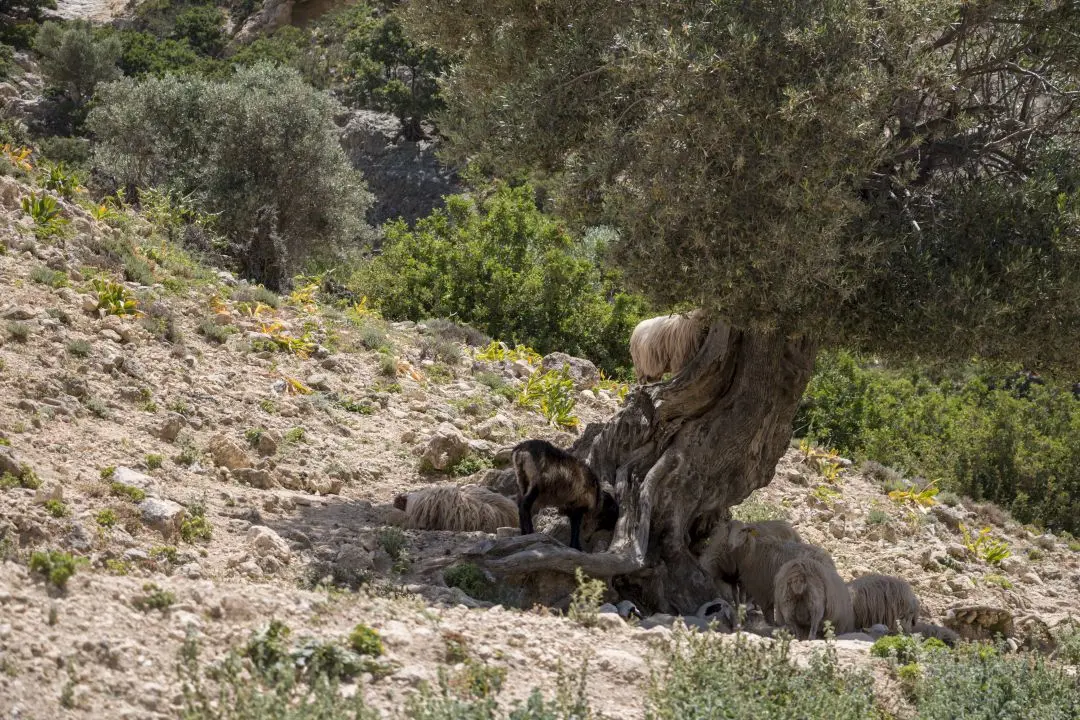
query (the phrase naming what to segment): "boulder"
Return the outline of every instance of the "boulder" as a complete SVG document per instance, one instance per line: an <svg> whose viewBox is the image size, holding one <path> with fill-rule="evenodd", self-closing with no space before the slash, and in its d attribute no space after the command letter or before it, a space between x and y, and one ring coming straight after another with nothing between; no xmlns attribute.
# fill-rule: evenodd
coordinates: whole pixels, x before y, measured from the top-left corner
<svg viewBox="0 0 1080 720"><path fill-rule="evenodd" d="M148 498L138 503L143 524L160 532L166 540L170 539L178 535L186 512L184 507L172 501L158 498Z"/></svg>
<svg viewBox="0 0 1080 720"><path fill-rule="evenodd" d="M561 352L554 352L542 358L541 368L545 371L557 371L565 368L576 390L585 390L593 388L599 383L600 378L599 369L589 360L575 357Z"/></svg>
<svg viewBox="0 0 1080 720"><path fill-rule="evenodd" d="M459 430L451 424L444 422L438 426L433 434L424 447L421 454L421 461L433 469L442 471L457 463L472 451L469 442Z"/></svg>
<svg viewBox="0 0 1080 720"><path fill-rule="evenodd" d="M223 433L219 433L210 439L209 451L215 465L234 470L241 468L250 468L252 464L243 447Z"/></svg>

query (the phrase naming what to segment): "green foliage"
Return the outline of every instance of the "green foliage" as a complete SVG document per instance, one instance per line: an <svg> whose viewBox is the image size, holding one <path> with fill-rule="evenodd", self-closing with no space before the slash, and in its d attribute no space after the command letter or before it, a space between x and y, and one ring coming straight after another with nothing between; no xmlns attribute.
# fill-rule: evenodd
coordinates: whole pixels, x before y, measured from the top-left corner
<svg viewBox="0 0 1080 720"><path fill-rule="evenodd" d="M220 325L212 318L207 317L201 320L197 327L198 332L208 339L220 344L225 343L229 335L235 333L238 329L233 325Z"/></svg>
<svg viewBox="0 0 1080 720"><path fill-rule="evenodd" d="M748 498L738 505L731 508L732 518L746 523L773 520L786 520L788 516L787 510L782 506L767 501L762 498L760 493L755 491Z"/></svg>
<svg viewBox="0 0 1080 720"><path fill-rule="evenodd" d="M452 566L446 569L443 574L444 581L448 587L457 587L471 597L482 600L492 597L495 589L494 584L476 564L469 562L464 562Z"/></svg>
<svg viewBox="0 0 1080 720"><path fill-rule="evenodd" d="M181 537L185 542L194 543L199 540L208 541L212 538L212 526L206 515L205 507L201 504L193 504L187 508L188 512L181 525L180 532Z"/></svg>
<svg viewBox="0 0 1080 720"><path fill-rule="evenodd" d="M868 525L885 525L890 522L890 518L887 512L880 509L871 509L867 515L867 519L866 521Z"/></svg>
<svg viewBox="0 0 1080 720"><path fill-rule="evenodd" d="M61 90L72 104L74 125L78 126L83 110L92 97L98 85L118 77L120 73L117 64L121 54L121 44L113 37L96 35L90 23L83 21L68 21L61 25L50 21L42 25L34 41L34 49L41 57L41 69L46 81L52 86Z"/></svg>
<svg viewBox="0 0 1080 720"><path fill-rule="evenodd" d="M333 118L338 108L329 97L305 84L294 70L259 63L218 82L196 76L126 79L104 86L87 123L98 139L94 164L119 184L166 188L182 197L191 197L200 210L216 216L215 228L228 239L227 252L237 261L244 276L254 278L273 288L281 288L302 261L318 256L327 256L367 236L363 215L371 200L359 175L350 166L339 143Z"/></svg>
<svg viewBox="0 0 1080 720"><path fill-rule="evenodd" d="M365 415L370 415L376 412L375 406L369 400L356 400L352 398L344 397L337 403L341 408L349 412Z"/></svg>
<svg viewBox="0 0 1080 720"><path fill-rule="evenodd" d="M874 705L872 680L867 674L842 668L831 645L813 655L808 665L794 665L789 662L790 641L786 638L771 646L750 642L740 633L733 643L711 634L680 634L665 655L667 667L654 675L649 687L647 716L655 720L682 720L686 718L768 718L772 720L799 720L803 718L829 718L833 720L876 720L880 717Z"/></svg>
<svg viewBox="0 0 1080 720"><path fill-rule="evenodd" d="M386 318L421 320L427 317L454 317L506 342L528 344L543 353L557 350L589 358L609 372L629 363L627 340L643 309L640 301L619 291L617 276L599 269L597 259L602 251L572 238L560 225L537 208L531 187L499 184L491 191L472 196L450 196L445 207L418 222L412 231L402 222L386 225L383 253L355 273L349 284L372 299Z"/></svg>
<svg viewBox="0 0 1080 720"><path fill-rule="evenodd" d="M377 631L363 623L356 625L349 635L349 645L357 654L375 657L382 655L383 651L383 645L380 637Z"/></svg>
<svg viewBox="0 0 1080 720"><path fill-rule="evenodd" d="M142 588L144 594L136 597L132 600L132 604L135 608L145 612L153 610L167 611L176 601L175 594L170 591L164 590L153 583L145 583Z"/></svg>
<svg viewBox="0 0 1080 720"><path fill-rule="evenodd" d="M972 536L967 527L961 523L960 527L964 546L971 552L973 556L993 565L997 565L1012 554L1007 542L993 538L990 534L990 527L983 527L976 536Z"/></svg>
<svg viewBox="0 0 1080 720"><path fill-rule="evenodd" d="M55 198L44 193L39 196L33 192L22 198L21 205L23 211L33 219L35 224L35 234L43 238L58 234L65 228L69 221L61 215L61 207Z"/></svg>
<svg viewBox="0 0 1080 720"><path fill-rule="evenodd" d="M195 52L215 58L221 54L226 43L226 38L223 27L225 19L220 8L208 4L186 7L178 13L174 21L173 36L176 41L185 41Z"/></svg>
<svg viewBox="0 0 1080 720"><path fill-rule="evenodd" d="M131 30L120 30L115 32L122 48L119 66L126 76L139 77L146 75L163 76L170 71L176 73L197 70L200 66L200 58L186 41L179 41L169 38L160 38L150 33Z"/></svg>
<svg viewBox="0 0 1080 720"><path fill-rule="evenodd" d="M95 521L101 528L110 529L116 526L119 521L115 511L110 508L104 508L95 515Z"/></svg>
<svg viewBox="0 0 1080 720"><path fill-rule="evenodd" d="M7 489L17 487L28 489L36 489L41 486L41 481L31 467L26 464L22 464L17 474L6 472L0 476L0 489Z"/></svg>
<svg viewBox="0 0 1080 720"><path fill-rule="evenodd" d="M575 571L577 586L572 594L568 614L570 619L586 627L593 627L598 623L599 610L607 584L601 579L589 579L578 566Z"/></svg>
<svg viewBox="0 0 1080 720"><path fill-rule="evenodd" d="M116 466L104 466L99 472L99 477L103 480L110 480L115 474L116 470Z"/></svg>
<svg viewBox="0 0 1080 720"><path fill-rule="evenodd" d="M54 270L45 266L37 266L31 272L31 280L35 282L55 288L64 287L68 285L68 278L65 272L58 270Z"/></svg>
<svg viewBox="0 0 1080 720"><path fill-rule="evenodd" d="M999 385L1003 370L964 365L946 374L925 368L877 368L864 366L855 355L841 352L821 354L795 421L796 430L838 448L845 455L876 460L911 474L940 478L942 487L959 494L995 502L1022 522L1037 522L1052 530L1080 532L1080 404L1068 393L1053 387L1033 385L1024 398Z"/></svg>
<svg viewBox="0 0 1080 720"><path fill-rule="evenodd" d="M417 36L455 58L441 89L448 108L440 128L452 141L452 155L504 176L543 175L553 189L554 203L567 218L616 225L621 231L612 253L630 284L663 308L693 301L725 316L737 326L854 344L867 350L963 358L974 354L1075 364L1080 320L1080 276L1070 271L1080 259L1078 97L1051 88L1072 88L1080 77L1080 21L1069 4L1012 4L976 15L952 0L927 0L884 6L853 2L794 4L735 1L616 6L555 0L538 13L530 4L500 4L496 23L482 0L447 3L410 1L407 13ZM1035 113L1019 97L1037 97L1055 110Z"/></svg>
<svg viewBox="0 0 1080 720"><path fill-rule="evenodd" d="M137 503L145 499L146 493L142 489L116 481L110 482L110 491L114 496L126 498L132 502Z"/></svg>
<svg viewBox="0 0 1080 720"><path fill-rule="evenodd" d="M164 460L163 454L146 454L145 461L146 465L149 470L155 470L161 468Z"/></svg>
<svg viewBox="0 0 1080 720"><path fill-rule="evenodd" d="M86 559L73 556L69 553L58 551L36 551L31 554L28 564L30 572L43 576L50 584L61 589L65 588L68 581L76 572L78 567L86 564Z"/></svg>
<svg viewBox="0 0 1080 720"><path fill-rule="evenodd" d="M922 665L922 680L916 684L914 693L920 720L951 720L956 717L971 720L1019 720L1075 717L1080 704L1080 684L1062 668L1054 666L1037 654L1012 655L981 651L978 646L958 649L956 653L942 653Z"/></svg>
<svg viewBox="0 0 1080 720"><path fill-rule="evenodd" d="M573 382L568 371L565 367L558 370L543 371L538 370L529 375L518 394L517 401L521 406L538 411L542 415L553 425L559 427L576 428L579 422L573 411L577 401Z"/></svg>
<svg viewBox="0 0 1080 720"><path fill-rule="evenodd" d="M21 343L26 343L30 337L31 329L29 325L18 321L9 321L6 325L7 333L11 339Z"/></svg>
<svg viewBox="0 0 1080 720"><path fill-rule="evenodd" d="M49 499L44 504L44 508L49 515L55 518L62 518L67 516L70 514L69 510L63 501L55 499Z"/></svg>
<svg viewBox="0 0 1080 720"><path fill-rule="evenodd" d="M871 647L870 652L872 656L884 658L895 657L898 664L905 665L920 660L920 640L911 636L896 636L890 635L879 638Z"/></svg>
<svg viewBox="0 0 1080 720"><path fill-rule="evenodd" d="M419 44L408 38L400 20L396 14L388 14L373 22L366 31L352 33L346 44L352 78L346 89L348 96L364 105L394 113L402 123L402 133L407 140L417 140L425 137L420 121L443 109L443 104L439 96L437 80L446 67L446 61L435 48Z"/></svg>
<svg viewBox="0 0 1080 720"><path fill-rule="evenodd" d="M94 278L93 286L97 294L98 300L98 309L104 309L108 314L122 316L138 314L138 300L122 285L103 278Z"/></svg>
<svg viewBox="0 0 1080 720"><path fill-rule="evenodd" d="M63 161L56 164L44 166L39 182L42 187L56 193L69 200L74 198L76 194L84 191L79 173L65 168Z"/></svg>
<svg viewBox="0 0 1080 720"><path fill-rule="evenodd" d="M470 454L462 458L457 462L447 468L447 473L452 477L463 477L471 475L486 469L492 467L491 461L486 458Z"/></svg>

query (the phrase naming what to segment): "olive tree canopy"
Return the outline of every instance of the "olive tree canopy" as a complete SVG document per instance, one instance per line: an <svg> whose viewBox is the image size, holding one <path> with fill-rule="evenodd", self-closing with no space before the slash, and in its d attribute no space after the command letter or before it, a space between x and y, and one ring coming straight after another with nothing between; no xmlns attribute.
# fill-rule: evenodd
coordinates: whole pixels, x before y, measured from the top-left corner
<svg viewBox="0 0 1080 720"><path fill-rule="evenodd" d="M662 306L697 305L710 311L715 320L695 360L670 382L640 388L609 424L588 429L573 450L615 486L623 514L609 551L587 556L548 546L492 560L488 566L506 574L573 568L614 578L625 594L660 609L690 611L712 591L696 560L702 543L729 507L768 482L789 441L791 420L820 344L842 344L873 351L1075 364L1080 330L1080 176L1076 130L1080 129L1080 7L1066 0L1035 2L1012 0L621 0L412 0L409 19L416 33L459 60L446 79L444 129L457 153L497 173L534 173L547 179L566 218L615 224L622 233L612 255L632 284Z"/></svg>

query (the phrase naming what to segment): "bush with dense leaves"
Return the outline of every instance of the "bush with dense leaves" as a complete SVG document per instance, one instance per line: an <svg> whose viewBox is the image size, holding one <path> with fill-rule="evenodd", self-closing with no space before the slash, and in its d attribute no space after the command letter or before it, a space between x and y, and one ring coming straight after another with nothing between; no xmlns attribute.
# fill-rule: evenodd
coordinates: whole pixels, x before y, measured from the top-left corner
<svg viewBox="0 0 1080 720"><path fill-rule="evenodd" d="M86 122L98 140L94 156L96 168L119 186L157 187L194 200L200 211L217 215L216 229L230 241L228 251L244 276L279 290L305 260L360 247L372 231L362 220L371 200L359 173L351 168L339 143L333 117L340 107L327 95L306 84L294 70L260 63L219 82L201 76L126 79L101 87L99 103Z"/></svg>
<svg viewBox="0 0 1080 720"><path fill-rule="evenodd" d="M99 84L120 76L118 65L121 53L120 42L114 37L97 35L88 22L70 22L62 24L49 21L41 26L34 40L34 49L41 57L40 66L44 78L53 89L61 94L66 102L62 104L60 121L73 124L67 127L78 126L83 117L85 107L92 97Z"/></svg>
<svg viewBox="0 0 1080 720"><path fill-rule="evenodd" d="M822 353L795 421L796 434L805 434L841 452L862 459L872 459L909 473L940 480L943 487L979 499L988 499L1008 509L1022 522L1036 522L1056 531L1080 532L1080 403L1066 389L1033 384L1022 393L1006 388L986 371L970 368L936 380L918 367L905 371L868 367L848 352Z"/></svg>
<svg viewBox="0 0 1080 720"><path fill-rule="evenodd" d="M383 253L353 276L350 284L373 300L386 318L419 320L429 317L447 317L462 321L502 341L527 345L543 353L557 350L588 358L609 371L628 363L628 338L643 309L641 300L619 291L617 277L600 269L597 261L604 244L574 239L558 222L538 210L529 185L514 188L500 184L492 192L475 196L448 196L446 207L419 221L412 231L402 221L387 225Z"/></svg>

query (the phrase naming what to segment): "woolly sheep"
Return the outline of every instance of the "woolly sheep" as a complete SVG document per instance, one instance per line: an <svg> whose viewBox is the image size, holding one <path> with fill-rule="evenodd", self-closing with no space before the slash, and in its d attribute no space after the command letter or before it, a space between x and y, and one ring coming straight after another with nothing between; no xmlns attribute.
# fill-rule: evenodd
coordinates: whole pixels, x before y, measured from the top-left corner
<svg viewBox="0 0 1080 720"><path fill-rule="evenodd" d="M505 496L478 485L441 485L424 488L395 497L394 506L405 512L405 524L407 528L429 530L478 531L493 533L500 527L515 527L518 522L517 510L514 502Z"/></svg>
<svg viewBox="0 0 1080 720"><path fill-rule="evenodd" d="M762 610L766 618L774 617L774 583L780 568L789 561L799 557L808 556L818 560L826 567L836 571L833 561L826 551L819 547L799 542L784 541L758 536L753 527L743 526L731 529L729 543L738 580L750 597Z"/></svg>
<svg viewBox="0 0 1080 720"><path fill-rule="evenodd" d="M613 529L618 515L618 509L615 499L610 493L602 491L600 481L590 467L567 452L544 440L529 440L516 445L511 453L519 490L518 501L519 523L523 536L534 532L533 513L538 507L554 506L570 518L571 532L570 547L581 551L580 537L582 522L587 516L591 525L604 529Z"/></svg>
<svg viewBox="0 0 1080 720"><path fill-rule="evenodd" d="M659 381L666 372L677 373L696 355L708 328L703 310L697 309L689 313L660 316L641 321L633 330L630 340L630 351L638 384Z"/></svg>
<svg viewBox="0 0 1080 720"><path fill-rule="evenodd" d="M911 586L901 578L877 574L870 574L854 580L848 585L854 610L856 627L865 628L879 623L885 625L893 632L900 630L906 634L910 634L919 614L920 604Z"/></svg>
<svg viewBox="0 0 1080 720"><path fill-rule="evenodd" d="M751 529L755 537L784 541L803 542L797 531L785 520L767 520L746 523L738 520L732 520L717 525L701 557L701 564L716 578L732 584L735 578L735 563L730 543L733 535L743 528Z"/></svg>
<svg viewBox="0 0 1080 720"><path fill-rule="evenodd" d="M775 622L779 626L785 627L801 640L816 639L824 621L830 621L836 634L851 632L855 626L851 600L847 587L832 565L810 555L804 555L788 561L778 570L774 583Z"/></svg>

